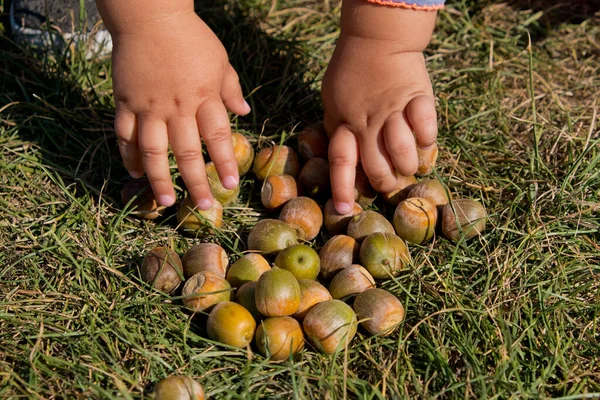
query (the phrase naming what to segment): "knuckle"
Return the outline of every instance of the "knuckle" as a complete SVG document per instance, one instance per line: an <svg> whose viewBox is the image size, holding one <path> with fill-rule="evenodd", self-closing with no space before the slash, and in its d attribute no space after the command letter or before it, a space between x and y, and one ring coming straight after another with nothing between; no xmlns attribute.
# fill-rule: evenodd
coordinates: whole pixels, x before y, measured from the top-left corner
<svg viewBox="0 0 600 400"><path fill-rule="evenodd" d="M159 158L165 155L166 155L167 150L159 147L151 146L140 146L140 151L142 158L147 159L154 159Z"/></svg>
<svg viewBox="0 0 600 400"><path fill-rule="evenodd" d="M227 159L224 159L219 161L217 164L215 161L215 165L217 169L222 171L225 170L229 171L233 170L237 170L238 166L237 167L237 163L235 160ZM214 158L213 156L213 160L214 162Z"/></svg>
<svg viewBox="0 0 600 400"><path fill-rule="evenodd" d="M214 145L224 145L228 144L231 145L231 138L230 131L228 127L219 127L209 131L205 132L202 136L205 141Z"/></svg>
<svg viewBox="0 0 600 400"><path fill-rule="evenodd" d="M384 171L378 170L369 172L368 177L371 184L376 190L383 192L389 191L394 189L396 181L392 175Z"/></svg>
<svg viewBox="0 0 600 400"><path fill-rule="evenodd" d="M396 156L405 155L415 151L415 145L408 140L402 139L404 140L399 140L395 141L387 146L387 149L390 154Z"/></svg>
<svg viewBox="0 0 600 400"><path fill-rule="evenodd" d="M331 167L353 167L356 165L355 164L348 154L335 152L330 152L329 155L329 162Z"/></svg>
<svg viewBox="0 0 600 400"><path fill-rule="evenodd" d="M194 193L200 197L207 197L210 193L210 188L206 180L198 179L191 180L186 181L186 187L190 193Z"/></svg>
<svg viewBox="0 0 600 400"><path fill-rule="evenodd" d="M176 157L177 161L181 163L181 162L186 163L193 161L200 160L203 158L202 153L200 149L194 149L190 148L188 149L182 150L176 153Z"/></svg>
<svg viewBox="0 0 600 400"><path fill-rule="evenodd" d="M170 179L170 177L154 176L149 176L148 178L153 188L165 188L169 187L172 183Z"/></svg>

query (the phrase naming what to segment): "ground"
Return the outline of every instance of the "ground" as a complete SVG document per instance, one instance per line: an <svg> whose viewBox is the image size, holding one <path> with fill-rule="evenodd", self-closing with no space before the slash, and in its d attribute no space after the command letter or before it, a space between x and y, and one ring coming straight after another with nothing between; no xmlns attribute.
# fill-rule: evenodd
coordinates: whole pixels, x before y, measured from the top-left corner
<svg viewBox="0 0 600 400"><path fill-rule="evenodd" d="M119 191L128 177L121 165L112 126L113 105L109 58L84 59L84 44L67 52L37 53L14 44L5 32L0 34L0 348L0 398L146 397L156 381L170 374L189 374L204 385L210 398L540 398L582 398L600 393L600 154L598 120L600 84L600 16L592 1L508 3L464 0L451 2L439 15L437 28L426 56L437 99L441 151L436 174L448 184L454 196L480 199L491 214L486 233L478 239L455 244L439 237L423 247L411 246L413 264L398 279L381 285L399 297L407 309L407 318L397 332L388 338L370 338L360 331L347 353L330 358L307 349L296 362L270 363L256 353L223 347L202 337L202 328L176 300L150 290L139 279L138 265L145 252L157 245L169 245L181 252L204 239L184 237L176 231L173 211L156 223L134 219L120 202ZM246 118L233 118L233 127L248 134L258 147L287 137L321 116L319 85L338 33L339 9L338 1L290 0L209 0L198 2L198 10L223 40L254 112ZM243 180L240 202L226 210L226 224L217 237L234 260L243 250L248 229L264 214L252 177ZM176 169L172 171L181 197L183 190Z"/></svg>

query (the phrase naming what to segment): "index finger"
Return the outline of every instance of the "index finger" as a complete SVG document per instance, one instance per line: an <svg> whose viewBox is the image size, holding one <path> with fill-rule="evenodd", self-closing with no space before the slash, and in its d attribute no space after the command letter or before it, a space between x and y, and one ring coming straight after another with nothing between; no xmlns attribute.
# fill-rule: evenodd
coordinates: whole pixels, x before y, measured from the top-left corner
<svg viewBox="0 0 600 400"><path fill-rule="evenodd" d="M340 125L331 136L328 150L329 156L331 185L334 203L336 211L341 214L347 214L351 212L354 205L354 189L356 169L358 158L358 143L356 137L346 126Z"/></svg>

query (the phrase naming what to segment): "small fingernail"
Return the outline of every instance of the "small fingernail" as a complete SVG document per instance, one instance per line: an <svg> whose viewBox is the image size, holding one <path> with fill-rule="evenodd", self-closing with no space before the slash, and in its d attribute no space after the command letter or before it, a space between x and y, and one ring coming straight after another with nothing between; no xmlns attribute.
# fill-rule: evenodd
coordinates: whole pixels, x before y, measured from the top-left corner
<svg viewBox="0 0 600 400"><path fill-rule="evenodd" d="M143 176L143 172L135 171L129 171L130 176L135 179L138 179L142 177Z"/></svg>
<svg viewBox="0 0 600 400"><path fill-rule="evenodd" d="M224 178L222 182L223 187L227 189L234 189L238 184L238 179L237 179L233 176L228 176Z"/></svg>
<svg viewBox="0 0 600 400"><path fill-rule="evenodd" d="M244 105L246 109L247 111L248 109L248 113L251 109L251 108L247 101L244 101Z"/></svg>
<svg viewBox="0 0 600 400"><path fill-rule="evenodd" d="M203 211L210 209L212 205L212 201L209 199L203 199L197 204L199 209Z"/></svg>
<svg viewBox="0 0 600 400"><path fill-rule="evenodd" d="M343 214L343 215L348 214L352 211L352 207L351 204L344 202L336 202L336 207L335 207L338 213Z"/></svg>
<svg viewBox="0 0 600 400"><path fill-rule="evenodd" d="M175 200L171 195L162 195L158 197L158 203L162 206L168 207L174 204Z"/></svg>

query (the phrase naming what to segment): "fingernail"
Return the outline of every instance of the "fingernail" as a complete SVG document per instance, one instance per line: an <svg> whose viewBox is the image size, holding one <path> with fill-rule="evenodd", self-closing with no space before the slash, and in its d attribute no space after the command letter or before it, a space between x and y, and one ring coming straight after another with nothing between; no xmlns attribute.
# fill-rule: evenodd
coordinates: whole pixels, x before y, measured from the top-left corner
<svg viewBox="0 0 600 400"><path fill-rule="evenodd" d="M337 212L343 215L348 214L352 211L352 205L348 203L344 202L336 202L335 204Z"/></svg>
<svg viewBox="0 0 600 400"><path fill-rule="evenodd" d="M244 104L245 108L247 111L248 113L251 109L251 108L247 101L244 101Z"/></svg>
<svg viewBox="0 0 600 400"><path fill-rule="evenodd" d="M238 184L238 179L237 179L233 176L228 176L224 178L222 182L223 187L227 189L234 189Z"/></svg>
<svg viewBox="0 0 600 400"><path fill-rule="evenodd" d="M142 177L143 176L143 172L135 171L129 171L130 176L135 179L138 179Z"/></svg>
<svg viewBox="0 0 600 400"><path fill-rule="evenodd" d="M199 209L203 211L210 209L212 205L212 201L209 199L203 199L197 204Z"/></svg>
<svg viewBox="0 0 600 400"><path fill-rule="evenodd" d="M175 200L171 195L162 195L158 197L158 203L163 206L168 207L174 204Z"/></svg>

